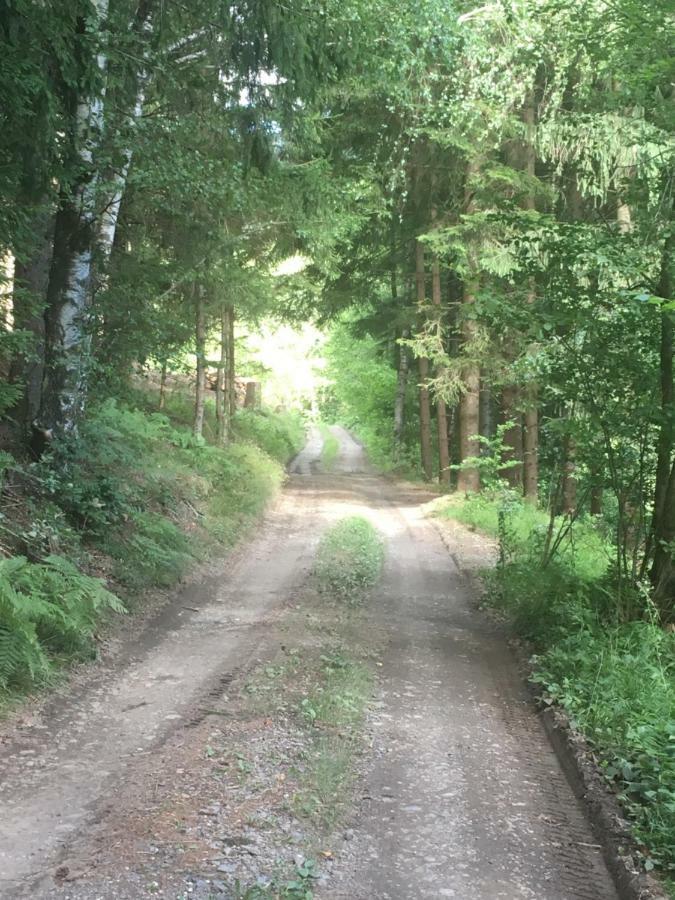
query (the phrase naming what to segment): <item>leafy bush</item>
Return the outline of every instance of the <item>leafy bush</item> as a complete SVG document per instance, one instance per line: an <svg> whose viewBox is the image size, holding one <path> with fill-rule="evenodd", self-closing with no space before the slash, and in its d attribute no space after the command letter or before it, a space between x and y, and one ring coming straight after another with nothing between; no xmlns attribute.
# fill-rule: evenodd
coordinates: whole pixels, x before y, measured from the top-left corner
<svg viewBox="0 0 675 900"><path fill-rule="evenodd" d="M380 575L384 558L384 549L382 540L371 524L361 517L351 517L342 520L328 530L320 542L314 567L314 571L322 590L330 593L340 599L354 602L358 600L364 591L376 583Z"/></svg>
<svg viewBox="0 0 675 900"><path fill-rule="evenodd" d="M535 660L534 680L542 686L550 697L565 707L575 724L599 753L604 774L617 788L620 797L635 823L636 837L642 847L647 868L658 865L671 873L675 872L675 636L648 622L635 622L611 628L596 626L572 632L551 646Z"/></svg>
<svg viewBox="0 0 675 900"><path fill-rule="evenodd" d="M51 669L51 662L55 655L87 652L92 648L91 637L101 611L107 609L122 612L124 608L121 601L105 588L101 580L82 574L72 563L58 556L50 556L41 563L30 563L23 557L0 560L0 686L3 690L45 678Z"/></svg>
<svg viewBox="0 0 675 900"><path fill-rule="evenodd" d="M293 412L272 413L266 410L251 410L245 409L237 412L233 427L236 438L245 440L261 448L274 459L283 464L289 461L304 445L305 430L303 421L299 413Z"/></svg>
<svg viewBox="0 0 675 900"><path fill-rule="evenodd" d="M197 560L221 544L233 545L260 514L284 478L283 469L269 452L284 460L296 450L303 437L300 417L259 413L244 416L252 440L264 441L266 450L244 441L220 448L196 439L187 428L175 427L166 415L129 408L110 400L92 411L77 435L55 447L49 457L22 467L5 453L0 462L12 469L26 492L19 516L13 507L10 530L0 510L2 536L15 543L2 548L17 555L0 563L0 689L21 689L48 675L53 657L89 653L97 615L103 609L122 609L120 601L105 589L101 581L84 575L64 554L86 569L94 555L98 566L110 571L120 593L132 604L148 586L172 587Z"/></svg>
<svg viewBox="0 0 675 900"><path fill-rule="evenodd" d="M361 333L355 340L353 324L348 316L334 326L324 350L328 363L326 374L332 383L325 388L320 401L321 415L327 421L339 422L353 431L365 447L370 461L380 469L387 471L395 468L413 477L419 476L418 427L415 378L411 375L408 381L405 403L405 426L400 458L396 458L392 423L394 398L396 394L397 373L385 345L369 335Z"/></svg>
<svg viewBox="0 0 675 900"><path fill-rule="evenodd" d="M493 493L472 494L465 498L457 494L448 498L439 510L439 515L459 521L474 529L500 539L507 557L521 557L532 555L535 567L539 568L541 551L549 523L549 517L547 513L522 500L514 491L501 490ZM613 549L596 520L578 519L569 531L558 549L558 557L572 564L576 576L592 579L601 578L606 572L613 555ZM556 530L562 526L563 517L559 517L553 522Z"/></svg>
<svg viewBox="0 0 675 900"><path fill-rule="evenodd" d="M502 563L488 575L489 600L507 613L516 631L529 640L535 649L533 681L540 685L548 700L561 704L596 751L604 774L616 790L632 820L646 868L657 866L667 873L675 873L675 635L662 629L653 619L644 595L621 601L610 562L613 553L600 525L582 520L575 523L550 560L542 566L542 537L548 522L546 515L503 493L494 497L450 498L441 512L497 537L507 544ZM622 621L621 611L628 607L643 616L636 621Z"/></svg>

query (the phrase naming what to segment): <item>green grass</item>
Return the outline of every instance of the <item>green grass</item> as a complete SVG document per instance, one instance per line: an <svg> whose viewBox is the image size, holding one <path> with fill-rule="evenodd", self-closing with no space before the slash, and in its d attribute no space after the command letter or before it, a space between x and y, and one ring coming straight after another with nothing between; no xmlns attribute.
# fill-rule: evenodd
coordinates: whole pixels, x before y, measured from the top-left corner
<svg viewBox="0 0 675 900"><path fill-rule="evenodd" d="M244 440L263 450L276 461L285 464L303 448L305 441L305 428L303 420L298 412L286 412L275 413L264 410L241 410L236 415L233 426L235 439L239 441Z"/></svg>
<svg viewBox="0 0 675 900"><path fill-rule="evenodd" d="M314 673L299 704L301 714L306 723L313 726L311 745L306 755L301 782L294 799L294 807L301 815L310 817L329 830L335 826L342 812L354 772L354 756L357 749L367 703L372 694L374 681L371 669L343 647L336 649L332 646L323 650L318 659Z"/></svg>
<svg viewBox="0 0 675 900"><path fill-rule="evenodd" d="M3 461L13 478L28 486L18 500L14 491L5 495L14 504L11 510L0 509L0 541L6 557L0 570L0 699L8 700L13 692L25 690L48 679L63 661L93 651L92 635L100 612L123 608L114 595L122 597L127 608L139 604L146 589L157 587L167 589L176 584L197 562L234 544L248 532L284 479L283 465L304 440L302 419L289 413L251 412L237 415L237 440L224 448L196 439L181 420L186 414L180 402L167 415L109 401L92 410L77 436L55 449L53 458L22 465L8 457ZM12 578L3 574L14 562L19 566ZM71 567L67 573L56 569L58 559Z"/></svg>
<svg viewBox="0 0 675 900"><path fill-rule="evenodd" d="M340 521L329 529L320 541L314 567L314 572L321 590L337 599L353 603L358 601L366 590L374 585L379 578L384 559L384 545L378 533L368 521L360 517L350 517Z"/></svg>
<svg viewBox="0 0 675 900"><path fill-rule="evenodd" d="M464 497L458 494L449 496L438 509L438 515L461 522L471 529L505 541L510 555L528 553L531 549L542 545L549 525L549 517L547 513L522 500L508 490L495 493L483 493ZM604 574L613 555L612 547L593 521L579 520L560 545L559 556L572 564L577 574L582 577L597 578ZM561 516L555 520L554 527L556 533L564 521Z"/></svg>
<svg viewBox="0 0 675 900"><path fill-rule="evenodd" d="M321 453L321 467L324 472L330 472L334 469L337 459L339 451L339 441L331 431L329 425L321 424L319 427L323 443Z"/></svg>
<svg viewBox="0 0 675 900"><path fill-rule="evenodd" d="M248 702L255 706L255 715L275 719L275 729L290 729L292 751L285 753L285 788L290 796L289 808L297 818L304 820L303 828L311 842L307 861L292 873L281 871L275 874L269 887L240 887L238 897L259 900L277 898L311 898L312 879L320 873L311 856L318 858L347 810L352 806L357 757L364 751L364 723L368 704L373 695L375 680L371 658L377 650L378 635L366 626L364 607L358 603L363 594L363 578L355 578L347 585L340 583L347 606L327 603L311 588L305 592L292 618L286 624L289 639L294 640L294 647L285 646L273 662L260 667L247 685ZM382 544L377 534L365 520L350 518L342 521L328 531L317 553L317 559L333 558L334 547L368 547L374 552L367 580L370 585L379 574L382 560ZM349 553L349 564L360 568L359 554Z"/></svg>
<svg viewBox="0 0 675 900"><path fill-rule="evenodd" d="M578 521L549 563L542 565L543 536L548 520L546 514L509 499L485 496L467 499L450 497L439 513L504 540L505 561L487 576L489 602L506 613L516 631L528 640L535 652L532 678L549 702L559 703L568 713L574 726L586 737L599 760L602 772L618 795L631 820L639 849L637 853L647 869L656 868L667 877L675 874L675 635L664 630L655 619L645 592L627 592L620 599L611 564L612 549L601 532L602 524ZM499 509L505 510L505 518L499 524Z"/></svg>

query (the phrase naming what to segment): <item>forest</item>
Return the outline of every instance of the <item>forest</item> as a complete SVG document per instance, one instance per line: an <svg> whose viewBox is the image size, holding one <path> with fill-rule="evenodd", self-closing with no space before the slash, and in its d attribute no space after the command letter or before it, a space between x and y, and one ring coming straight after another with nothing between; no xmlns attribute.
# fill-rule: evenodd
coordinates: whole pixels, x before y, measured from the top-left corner
<svg viewBox="0 0 675 900"><path fill-rule="evenodd" d="M153 0L0 0L0 693L3 703L50 681L65 661L92 655L100 617L134 607L149 588L171 588L199 561L247 534L284 478L283 467L302 448L307 423L343 424L363 443L373 465L397 477L432 484L441 498L437 513L496 539L499 559L486 578L488 600L530 646L538 691L568 711L634 823L640 867L675 877L675 295L673 290L675 125L674 13L670 0L422 0L380 4L359 0L192 0L188 3ZM271 365L263 336L280 331L297 336L288 370L307 365L312 389L281 384L271 404L264 398Z"/></svg>

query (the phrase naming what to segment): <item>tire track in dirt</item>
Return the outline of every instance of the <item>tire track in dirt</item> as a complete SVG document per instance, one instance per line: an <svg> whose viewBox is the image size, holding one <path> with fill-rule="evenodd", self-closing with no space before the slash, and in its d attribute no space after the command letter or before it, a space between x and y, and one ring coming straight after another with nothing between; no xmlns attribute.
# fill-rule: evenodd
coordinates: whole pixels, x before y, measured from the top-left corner
<svg viewBox="0 0 675 900"><path fill-rule="evenodd" d="M137 872L121 863L113 885L90 880L86 872L75 884L58 886L52 878L59 861L91 852L90 829L104 844L118 795L133 808L134 789L151 778L153 754L160 753L169 772L173 744L185 744L213 698L221 697L234 673L256 664L265 647L281 640L277 619L305 580L321 532L344 515L365 514L386 537L388 552L383 583L373 596L369 618L387 639L379 673L379 692L369 722L372 751L364 762L361 795L347 840L335 839L335 860L317 892L322 900L405 900L448 897L471 900L614 900L617 896L583 812L564 777L524 688L513 658L500 633L470 607L467 584L421 506L430 496L424 490L395 484L371 473L360 447L341 429L334 429L341 445L334 474L314 474L321 449L317 441L299 460L297 474L258 535L236 561L189 599L184 594L149 634L140 637L116 672L105 669L80 690L47 706L45 714L6 745L1 765L0 897L121 899L152 896ZM186 604L198 610L186 616Z"/></svg>
<svg viewBox="0 0 675 900"><path fill-rule="evenodd" d="M388 634L388 648L381 662L379 703L371 719L373 755L363 774L362 802L353 822L353 835L342 849L332 883L317 895L324 900L403 900L450 897L460 900L616 900L616 891L583 810L569 786L540 723L503 636L470 607L467 584L433 525L422 517L420 493L379 481L361 485L369 499L372 520L388 538L388 554L384 582L372 601L371 617Z"/></svg>
<svg viewBox="0 0 675 900"><path fill-rule="evenodd" d="M47 703L44 713L5 738L0 769L0 897L18 897L25 888L29 897L50 896L48 886L39 890L31 885L49 879L74 840L105 813L119 786L129 778L134 766L153 754L171 732L198 716L201 700L211 687L254 657L262 636L272 630L274 617L306 576L322 526L311 492L288 489L283 495L258 534L239 555L231 569L225 560L221 576L179 595L173 608L162 611L159 621L129 650L119 669L94 671L91 680L73 693Z"/></svg>

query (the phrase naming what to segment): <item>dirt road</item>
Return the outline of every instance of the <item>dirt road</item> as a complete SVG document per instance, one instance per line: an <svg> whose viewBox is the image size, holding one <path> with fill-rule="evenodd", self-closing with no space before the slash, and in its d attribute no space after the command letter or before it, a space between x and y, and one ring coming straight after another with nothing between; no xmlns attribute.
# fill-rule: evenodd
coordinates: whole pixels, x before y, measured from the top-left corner
<svg viewBox="0 0 675 900"><path fill-rule="evenodd" d="M148 882L126 858L113 877L83 869L76 881L64 883L93 829L99 841L110 844L116 805L142 797L149 779L179 783L185 771L172 759L173 747L189 743L189 728L202 717L205 705L280 640L284 609L305 581L320 533L334 520L355 512L369 517L387 539L385 578L372 600L372 616L386 640L370 722L373 748L365 762L360 797L328 877L320 882L317 894L326 900L405 900L452 897L462 900L613 900L616 895L596 842L550 748L503 638L470 607L466 583L434 525L422 515L423 491L396 485L374 475L346 431L335 429L342 448L332 474L316 472L321 445L315 435L297 461L287 489L254 540L201 587L186 590L108 665L101 665L71 694L53 699L3 738L0 772L0 897L128 898L186 896ZM224 883L198 896L236 896L231 885ZM138 856L156 850L137 847ZM176 862L176 885L182 875Z"/></svg>

